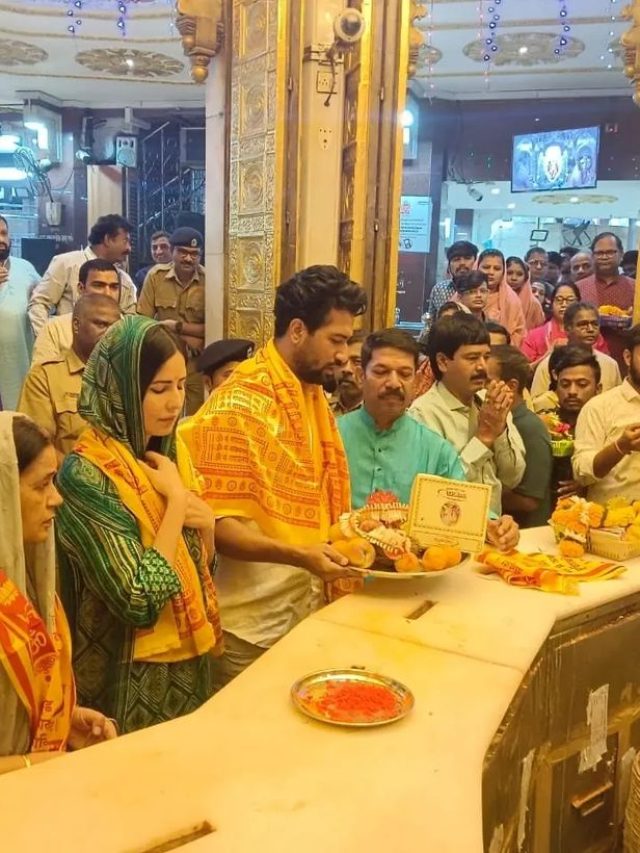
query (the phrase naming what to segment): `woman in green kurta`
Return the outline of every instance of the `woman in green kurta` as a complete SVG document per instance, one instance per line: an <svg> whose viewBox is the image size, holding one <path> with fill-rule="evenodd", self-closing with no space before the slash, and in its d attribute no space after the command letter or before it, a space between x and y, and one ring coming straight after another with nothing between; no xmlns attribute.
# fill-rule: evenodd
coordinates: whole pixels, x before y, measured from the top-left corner
<svg viewBox="0 0 640 853"><path fill-rule="evenodd" d="M65 501L56 530L61 592L73 634L73 657L79 700L116 719L122 733L171 719L194 710L212 695L210 664L212 656L221 652L219 619L209 566L213 557L213 514L197 495L198 483L187 457L176 444L175 427L183 407L186 365L179 343L164 327L146 318L127 316L112 327L97 345L85 369L79 409L89 426L60 470L57 486Z"/></svg>

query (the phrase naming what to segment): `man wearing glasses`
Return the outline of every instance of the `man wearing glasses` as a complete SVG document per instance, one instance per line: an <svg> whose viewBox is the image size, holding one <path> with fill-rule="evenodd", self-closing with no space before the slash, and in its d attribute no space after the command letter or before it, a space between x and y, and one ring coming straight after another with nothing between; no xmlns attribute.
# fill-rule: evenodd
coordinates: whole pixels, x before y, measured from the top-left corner
<svg viewBox="0 0 640 853"><path fill-rule="evenodd" d="M594 348L600 333L600 323L598 311L594 305L584 302L572 302L566 309L563 320L565 330L567 338L567 345L586 349L595 356L600 366L602 390L606 391L620 384L622 380L617 362L612 358ZM531 395L536 406L536 398L550 390L550 356L546 356L538 365L535 371L531 387Z"/></svg>
<svg viewBox="0 0 640 853"><path fill-rule="evenodd" d="M197 230L187 227L180 227L171 235L172 261L166 264L159 264L152 268L146 278L137 305L138 313L157 320L182 338L189 354L186 390L186 415L194 414L204 403L204 389L202 375L198 372L196 361L204 346L205 324L205 271L200 262L203 245L203 237Z"/></svg>
<svg viewBox="0 0 640 853"><path fill-rule="evenodd" d="M620 238L612 232L604 232L596 236L592 244L592 251L594 262L594 274L579 281L578 285L580 290L582 300L593 304L598 307L605 305L612 305L627 311L633 306L635 281L620 273L620 266L624 252ZM612 356L618 363L624 369L623 354L625 343L624 331L613 328L604 328L602 333Z"/></svg>

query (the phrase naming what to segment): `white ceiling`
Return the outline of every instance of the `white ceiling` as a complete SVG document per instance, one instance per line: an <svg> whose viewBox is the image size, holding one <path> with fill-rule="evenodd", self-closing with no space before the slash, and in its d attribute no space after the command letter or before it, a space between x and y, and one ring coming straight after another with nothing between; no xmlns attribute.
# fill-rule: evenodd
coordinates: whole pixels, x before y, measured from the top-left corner
<svg viewBox="0 0 640 853"><path fill-rule="evenodd" d="M439 54L430 69L424 59L411 85L416 95L463 99L606 95L631 93L619 59L607 49L630 24L619 19L626 0L455 0L422 0L428 16L416 23ZM20 101L19 91L40 91L53 96L70 106L116 107L203 106L204 88L193 84L174 23L174 0L123 0L127 8L125 38L116 27L118 0L80 0L79 15L67 16L68 11L78 12L73 0L0 0L0 105ZM506 39L490 64L470 58L463 50L480 36L480 8L485 19L482 41L489 35L490 7L501 16L495 31L496 39ZM559 12L565 5L571 40L557 62L553 50L563 32ZM157 79L144 78L139 73L146 68L163 76ZM518 53L521 46L528 46L527 54ZM75 35L68 33L67 26L75 26ZM7 46L6 41L18 42L17 47ZM78 16L82 25L73 24ZM122 51L141 51L142 55ZM541 61L525 65L538 57Z"/></svg>
<svg viewBox="0 0 640 853"><path fill-rule="evenodd" d="M434 48L442 53L442 58L432 64L430 71L423 54L422 63L412 85L415 94L443 98L468 99L575 96L631 94L629 83L622 73L622 61L608 49L630 25L620 17L627 0L500 0L429 0L423 0L428 16L416 22ZM484 41L489 35L490 8L501 17L494 32L497 39L506 39L490 63L475 61L464 53L465 47L478 40L481 30L479 9L483 14L481 52L486 51ZM562 34L571 39L558 58L554 52ZM563 6L568 10L564 21L572 30L564 34L560 13ZM527 47L527 51L520 54L519 47Z"/></svg>
<svg viewBox="0 0 640 853"><path fill-rule="evenodd" d="M119 14L117 0L0 0L0 105L22 100L17 93L24 91L39 91L59 99L67 106L117 107L200 106L204 103L204 88L191 82L189 64L183 54L179 35L174 25L175 0L123 0L126 9L126 36L122 36L117 24ZM158 75L155 79L144 77L143 73ZM67 31L68 26L75 27L75 35Z"/></svg>

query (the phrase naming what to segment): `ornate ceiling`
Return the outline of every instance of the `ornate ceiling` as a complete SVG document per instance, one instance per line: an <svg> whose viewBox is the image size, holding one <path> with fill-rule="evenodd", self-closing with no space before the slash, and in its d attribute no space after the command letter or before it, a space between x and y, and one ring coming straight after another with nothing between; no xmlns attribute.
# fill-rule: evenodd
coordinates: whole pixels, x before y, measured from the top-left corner
<svg viewBox="0 0 640 853"><path fill-rule="evenodd" d="M185 108L200 106L204 103L204 89L192 83L188 61L184 56L179 34L175 26L175 0L121 0L126 14L119 13L117 0L0 0L0 106L21 101L21 91L38 91L57 98L67 105L102 107L148 107L179 106ZM120 17L124 25L117 25Z"/></svg>
<svg viewBox="0 0 640 853"><path fill-rule="evenodd" d="M617 50L619 36L630 26L620 18L626 0L422 0L426 15L415 23L425 38L416 73L411 85L416 95L460 99L610 95L633 94L622 72L622 63ZM440 52L440 58L434 58L433 48Z"/></svg>
<svg viewBox="0 0 640 853"><path fill-rule="evenodd" d="M424 35L417 71L411 85L417 95L459 99L605 95L630 93L617 49L617 38L629 25L619 19L625 0L420 0L427 14L415 23ZM193 84L175 24L174 0L124 0L125 37L117 26L118 0L0 0L0 104L20 101L19 92L37 90L56 97L68 105L114 107L200 106L204 98L204 89ZM500 16L494 28L489 26L496 14ZM568 11L564 18L559 17L563 7Z"/></svg>

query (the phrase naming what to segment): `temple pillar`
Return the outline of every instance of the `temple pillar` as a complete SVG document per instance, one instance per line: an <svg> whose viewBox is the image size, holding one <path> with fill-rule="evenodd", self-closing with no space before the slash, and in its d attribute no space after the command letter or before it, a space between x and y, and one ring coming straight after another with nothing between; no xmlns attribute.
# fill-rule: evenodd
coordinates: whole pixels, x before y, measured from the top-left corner
<svg viewBox="0 0 640 853"><path fill-rule="evenodd" d="M371 307L364 324L372 329L394 324L402 166L402 138L399 117L405 105L410 43L410 22L417 5L409 0L231 0L209 7L222 17L216 22L200 23L208 0L178 0L178 23L196 82L208 78L206 103L207 129L207 340L223 335L250 338L260 345L272 335L272 308L276 286L295 270L313 263L335 263L368 290ZM352 45L334 40L333 20L348 6L359 9L366 23L362 39Z"/></svg>
<svg viewBox="0 0 640 853"><path fill-rule="evenodd" d="M345 62L345 110L340 222L339 227L339 265L368 290L371 307L364 322L370 330L394 325L398 259L399 217L402 171L402 136L400 117L405 105L409 60L410 19L416 6L407 0L386 0L385 4L373 0L350 0L349 5L359 9L365 18L366 28L358 49L347 54Z"/></svg>
<svg viewBox="0 0 640 853"><path fill-rule="evenodd" d="M227 182L226 142L227 67L226 60L226 48L224 44L206 83L205 117L206 151L205 218L205 244L204 263L206 271L206 343L224 338L225 333L226 223L225 189Z"/></svg>

